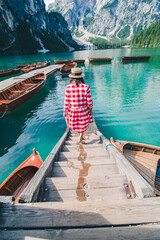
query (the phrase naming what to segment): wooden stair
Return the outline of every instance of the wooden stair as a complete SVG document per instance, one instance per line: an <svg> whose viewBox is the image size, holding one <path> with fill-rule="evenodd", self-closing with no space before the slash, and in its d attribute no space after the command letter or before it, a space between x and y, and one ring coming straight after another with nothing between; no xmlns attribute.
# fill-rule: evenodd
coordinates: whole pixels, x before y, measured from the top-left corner
<svg viewBox="0 0 160 240"><path fill-rule="evenodd" d="M47 191L47 199L45 196L45 201L52 202L94 202L101 201L110 202L113 200L122 200L128 198L125 191L124 184L128 184L126 176L122 174L120 174L117 166L115 161L105 149L102 142L100 142L100 138L93 132L89 131L84 135L86 139L84 144L77 144L78 140L78 134L71 131L66 140L61 151L60 151L56 160L53 164L52 176L45 179L45 191Z"/></svg>

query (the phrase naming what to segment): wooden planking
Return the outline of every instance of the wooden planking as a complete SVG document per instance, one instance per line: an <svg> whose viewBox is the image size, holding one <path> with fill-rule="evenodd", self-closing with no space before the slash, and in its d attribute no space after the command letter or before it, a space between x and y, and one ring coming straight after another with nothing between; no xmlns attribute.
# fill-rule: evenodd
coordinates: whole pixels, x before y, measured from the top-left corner
<svg viewBox="0 0 160 240"><path fill-rule="evenodd" d="M36 228L36 227L45 229L45 227L65 227L104 226L108 226L124 224L131 225L129 224L150 223L160 223L160 198L151 198L145 199L128 199L121 201L121 200L109 202L87 202L83 203L79 202L75 203L70 202L66 203L52 202L54 203L45 202L41 203L21 204L18 205L5 207L1 209L0 220L0 227L3 228Z"/></svg>
<svg viewBox="0 0 160 240"><path fill-rule="evenodd" d="M28 239L33 240L46 239L63 240L61 239L70 240L75 240L75 238L79 240L85 240L83 239L93 240L97 239L102 240L114 240L121 239L126 240L130 239L143 240L159 240L160 232L160 224L148 224L144 225L132 226L117 227L111 228L113 227L107 228L103 227L99 228L94 228L70 229L58 229L54 230L54 229L32 230L5 230L1 231L1 238L4 240L9 240L7 239L13 240L17 240Z"/></svg>
<svg viewBox="0 0 160 240"><path fill-rule="evenodd" d="M71 152L60 152L59 155L59 160L61 159L65 160L72 159L84 158L87 159L85 158L101 157L109 157L109 154L102 149L104 148L100 148L96 149L87 149L87 151L84 150L83 152L80 152L76 150Z"/></svg>
<svg viewBox="0 0 160 240"><path fill-rule="evenodd" d="M63 166L61 167L66 166L71 167L71 165L77 166L82 165L82 162L89 163L92 165L98 165L103 164L101 165L107 164L105 165L112 164L116 164L115 159L111 158L107 158L106 156L102 156L98 157L94 156L95 157L87 158L83 161L81 161L75 158L73 158L69 160L67 160L67 158L60 157L58 160L59 161L54 162L54 166Z"/></svg>
<svg viewBox="0 0 160 240"><path fill-rule="evenodd" d="M117 174L119 173L116 165L112 164L108 165L91 165L87 163L83 164L85 165L75 168L73 167L75 166L69 167L54 167L52 172L52 176L55 177L77 177L77 179L81 176L85 177L89 176L91 177L106 176L110 176L113 174Z"/></svg>
<svg viewBox="0 0 160 240"><path fill-rule="evenodd" d="M46 178L45 181L45 186L52 188L52 190L65 190L70 189L70 190L79 188L88 189L107 188L111 188L116 187L123 186L123 184L127 183L127 181L126 176L122 175L111 175L113 176L101 177L94 178L90 177L84 178L84 181L81 181L78 185L78 179L76 178L71 177L64 180L64 178Z"/></svg>
<svg viewBox="0 0 160 240"><path fill-rule="evenodd" d="M155 172L156 172L157 164L158 159L160 158L159 155L156 155L148 153L142 152L138 152L130 150L128 150L126 151L125 149L124 154L127 158L127 156L132 156L135 160L136 161L137 161L142 164L146 167L154 171Z"/></svg>
<svg viewBox="0 0 160 240"><path fill-rule="evenodd" d="M63 152L67 151L65 152L71 151L76 149L79 150L79 146L76 144L72 144L72 141L70 145L68 144L66 144L66 142L69 142L67 141L66 140L65 144L62 149ZM97 148L102 147L100 148L104 149L103 145L100 143L95 143L91 144L84 144L83 146L84 150L88 150L88 148Z"/></svg>
<svg viewBox="0 0 160 240"><path fill-rule="evenodd" d="M78 202L99 202L101 201L110 202L114 200L122 200L127 198L125 191L125 190L122 185L121 187L108 188L90 189L80 189L68 190L70 189L65 190L61 190L55 191L51 186L49 189L47 200L49 202L53 201L54 202L73 202L71 203Z"/></svg>

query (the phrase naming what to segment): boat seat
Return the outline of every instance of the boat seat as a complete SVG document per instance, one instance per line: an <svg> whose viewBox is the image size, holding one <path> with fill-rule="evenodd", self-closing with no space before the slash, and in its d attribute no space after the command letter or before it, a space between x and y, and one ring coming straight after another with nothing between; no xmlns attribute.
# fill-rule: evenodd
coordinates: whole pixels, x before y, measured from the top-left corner
<svg viewBox="0 0 160 240"><path fill-rule="evenodd" d="M25 83L23 84L27 86L36 85L34 83L30 84L31 83Z"/></svg>
<svg viewBox="0 0 160 240"><path fill-rule="evenodd" d="M19 93L24 91L11 91L14 93Z"/></svg>

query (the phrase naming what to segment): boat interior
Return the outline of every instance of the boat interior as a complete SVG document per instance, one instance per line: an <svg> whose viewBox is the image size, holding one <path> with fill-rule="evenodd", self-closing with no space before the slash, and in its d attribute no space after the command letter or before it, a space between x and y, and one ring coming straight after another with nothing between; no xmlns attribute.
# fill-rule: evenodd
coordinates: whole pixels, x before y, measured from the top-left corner
<svg viewBox="0 0 160 240"><path fill-rule="evenodd" d="M43 75L41 74L38 75L34 77L29 78L21 82L16 83L5 89L0 92L0 104L7 102L12 100L29 91L30 91L36 87L37 87L37 85L41 84L42 81L44 81Z"/></svg>

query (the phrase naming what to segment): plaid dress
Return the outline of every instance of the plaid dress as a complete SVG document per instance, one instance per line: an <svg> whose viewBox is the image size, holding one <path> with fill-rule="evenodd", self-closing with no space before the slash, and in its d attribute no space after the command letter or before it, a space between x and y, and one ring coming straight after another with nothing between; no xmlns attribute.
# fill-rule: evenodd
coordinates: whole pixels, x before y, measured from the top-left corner
<svg viewBox="0 0 160 240"><path fill-rule="evenodd" d="M65 97L64 104L64 112L67 112L68 110L68 114L66 118L67 124L69 128L74 130L79 133L83 133L84 132L88 129L89 125L89 124L93 122L93 116L89 114L89 108L87 107L92 107L93 105L93 103L91 98L91 94L90 87L87 85L82 83L78 85L75 84L71 84L66 87Z"/></svg>

